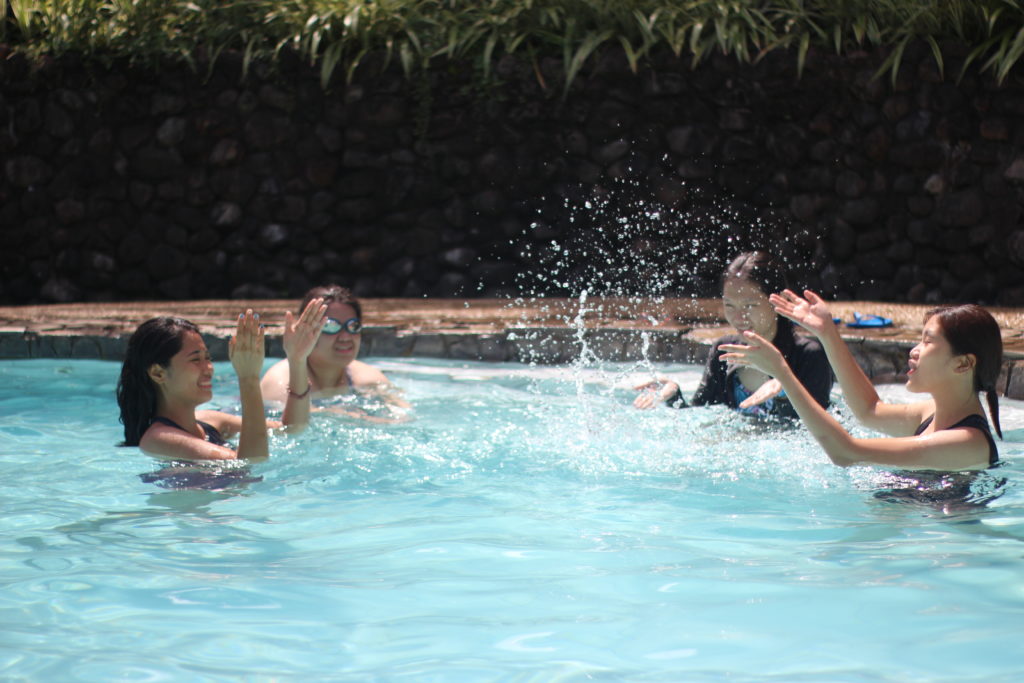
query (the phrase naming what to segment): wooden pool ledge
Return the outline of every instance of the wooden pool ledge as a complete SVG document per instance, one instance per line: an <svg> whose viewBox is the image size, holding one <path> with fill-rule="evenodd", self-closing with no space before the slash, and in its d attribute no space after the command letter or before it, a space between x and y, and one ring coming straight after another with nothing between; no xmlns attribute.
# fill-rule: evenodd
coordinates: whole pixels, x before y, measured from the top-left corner
<svg viewBox="0 0 1024 683"><path fill-rule="evenodd" d="M726 331L719 299L648 299L592 298L585 300L548 298L524 300L490 299L363 299L364 327L361 355L377 357L414 357L565 365L580 358L584 345L597 361L704 362L712 341ZM121 360L129 336L140 322L160 314L188 318L200 327L216 360L226 359L227 342L239 312L252 307L268 325L268 356L283 356L280 334L285 311L297 305L295 300L209 300L173 302L90 303L0 307L0 359L61 358ZM892 318L893 327L858 329L843 327L843 337L868 375L877 383L905 381L907 353L920 336L923 319L930 306L857 301L831 303L832 313L847 322L857 312ZM1024 399L1024 308L989 308L1003 329L1005 360L998 390L1010 398Z"/></svg>

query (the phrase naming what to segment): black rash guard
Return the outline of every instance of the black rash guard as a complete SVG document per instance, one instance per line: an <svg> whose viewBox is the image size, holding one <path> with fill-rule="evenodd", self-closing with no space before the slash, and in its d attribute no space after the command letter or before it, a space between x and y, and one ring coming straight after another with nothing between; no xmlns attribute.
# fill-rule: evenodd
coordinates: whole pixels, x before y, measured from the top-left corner
<svg viewBox="0 0 1024 683"><path fill-rule="evenodd" d="M822 407L828 408L833 381L833 374L825 352L818 340L812 337L794 334L791 321L781 320L773 343L780 351L797 378ZM749 341L737 334L723 336L716 340L709 354L704 373L699 386L692 399L693 406L724 404L735 410L740 410L738 406L742 395L751 393L743 391L735 372L736 368L719 359L721 344L745 344ZM753 411L740 411L765 416L798 419L796 411L782 394L759 406ZM688 407L678 391L668 402L675 407Z"/></svg>

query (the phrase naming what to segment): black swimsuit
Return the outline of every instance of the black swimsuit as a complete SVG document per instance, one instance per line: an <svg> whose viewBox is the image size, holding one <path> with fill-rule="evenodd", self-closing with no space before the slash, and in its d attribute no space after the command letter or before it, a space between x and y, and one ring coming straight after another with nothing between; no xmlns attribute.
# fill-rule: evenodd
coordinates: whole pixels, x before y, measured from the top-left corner
<svg viewBox="0 0 1024 683"><path fill-rule="evenodd" d="M196 421L204 432L206 441L219 446L231 447L229 443L225 440L217 429L211 425L202 421ZM157 416L153 418L152 422L156 422L179 429L183 431L189 432L173 421L167 418Z"/></svg>
<svg viewBox="0 0 1024 683"><path fill-rule="evenodd" d="M976 429L982 432L988 442L989 450L989 467L995 466L999 462L997 448L986 418L979 414L972 414L945 429L953 429L967 427ZM927 427L933 422L934 414L925 419L919 426L915 432L915 436L922 434Z"/></svg>

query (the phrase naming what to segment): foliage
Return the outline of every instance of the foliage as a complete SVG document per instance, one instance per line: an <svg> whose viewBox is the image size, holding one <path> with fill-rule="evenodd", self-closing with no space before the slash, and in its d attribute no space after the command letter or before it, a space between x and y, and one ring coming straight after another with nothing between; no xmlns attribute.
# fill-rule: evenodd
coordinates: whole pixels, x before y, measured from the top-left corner
<svg viewBox="0 0 1024 683"><path fill-rule="evenodd" d="M653 49L666 49L695 65L715 52L754 62L773 50L792 50L802 72L811 48L844 51L877 47L889 49L880 71L896 78L906 47L915 40L929 44L940 71L945 69L942 44L953 40L969 49L960 71L973 64L1003 80L1024 54L1024 9L1020 0L0 0L0 40L32 54L77 54L100 59L126 58L141 63L175 57L194 64L201 59L212 64L225 48L242 51L246 67L255 59L275 59L282 50L291 50L318 67L325 87L339 73L349 80L370 54L384 54L385 63L399 63L408 76L441 60L470 63L488 78L497 59L506 54L526 54L543 84L538 58L547 55L562 57L566 90L599 47L618 46L635 72Z"/></svg>

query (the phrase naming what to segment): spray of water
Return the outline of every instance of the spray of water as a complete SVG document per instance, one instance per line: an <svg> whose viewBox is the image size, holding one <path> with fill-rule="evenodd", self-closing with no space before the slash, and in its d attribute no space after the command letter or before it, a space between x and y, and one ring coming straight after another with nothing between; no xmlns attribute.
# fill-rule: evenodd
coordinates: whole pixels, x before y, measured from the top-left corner
<svg viewBox="0 0 1024 683"><path fill-rule="evenodd" d="M794 271L807 270L814 257L814 242L806 232L795 230L770 209L745 203L710 185L680 183L679 200L672 204L658 201L642 179L619 179L608 186L566 192L559 211L538 215L522 242L521 255L527 266L520 269L514 305L529 304L552 321L546 328L524 319L523 327L535 326L524 341L530 363L564 363L570 368L576 403L571 410L550 416L561 430L572 430L573 450L581 455L603 451L592 447L642 426L646 417L631 409L632 386L661 374L652 357L654 335L694 322L680 313L680 301L719 297L720 275L725 265L740 251L770 249ZM610 411L607 399L620 406Z"/></svg>

